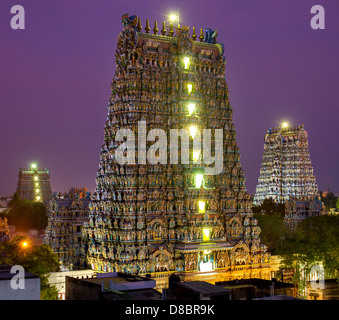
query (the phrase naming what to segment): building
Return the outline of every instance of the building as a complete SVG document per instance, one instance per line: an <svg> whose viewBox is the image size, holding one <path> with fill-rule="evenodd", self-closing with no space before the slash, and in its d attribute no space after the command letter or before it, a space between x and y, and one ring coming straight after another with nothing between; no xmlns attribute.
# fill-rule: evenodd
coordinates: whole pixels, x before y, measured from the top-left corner
<svg viewBox="0 0 339 320"><path fill-rule="evenodd" d="M0 268L0 300L40 300L40 280L38 276L34 274L24 271L21 266L3 265Z"/></svg>
<svg viewBox="0 0 339 320"><path fill-rule="evenodd" d="M195 300L193 301L205 300L218 301L231 300L231 290L229 290L205 281L192 281L190 282L182 282L176 283L174 288L168 289L163 289L166 293L164 299L165 300Z"/></svg>
<svg viewBox="0 0 339 320"><path fill-rule="evenodd" d="M84 252L89 267L99 272L121 272L133 274L151 274L152 278L157 279L157 288L165 288L168 284L168 275L177 271L188 281L200 280L201 276L212 281L254 276L270 278L269 265L270 255L260 240L260 229L250 210L251 202L245 187L245 179L240 160L225 74L226 61L223 44L217 41L217 31L200 29L200 34L186 26L167 26L164 22L160 32L156 20L151 33L148 18L143 33L140 19L136 16L122 15L123 28L118 37L116 53L116 70L111 87L112 91L104 131L104 141L101 148L99 168L96 179L96 190L89 205L90 211L89 219L84 226ZM128 140L129 145L120 145L124 135ZM164 148L168 141L172 148ZM181 135L181 148L177 143ZM125 146L125 151L118 153ZM159 141L152 145L151 141Z"/></svg>
<svg viewBox="0 0 339 320"><path fill-rule="evenodd" d="M294 284L278 281L274 278L270 280L253 278L251 279L240 279L229 281L216 282L216 285L222 287L231 291L232 295L232 300L251 300L259 298L277 296L275 295L280 295L292 297L297 297L297 289Z"/></svg>
<svg viewBox="0 0 339 320"><path fill-rule="evenodd" d="M304 299L296 297L289 296L283 295L275 295L273 296L263 297L252 299L255 300L293 300L300 301L304 300Z"/></svg>
<svg viewBox="0 0 339 320"><path fill-rule="evenodd" d="M47 168L41 169L34 163L28 168L20 168L18 176L18 180L16 192L19 196L21 200L27 200L31 201L42 202L47 206L51 197L50 174Z"/></svg>
<svg viewBox="0 0 339 320"><path fill-rule="evenodd" d="M325 207L321 200L315 198L312 200L304 200L290 199L286 201L285 205L285 209L286 213L284 218L284 222L292 229L296 228L299 222L308 217L319 216L328 213L325 211Z"/></svg>
<svg viewBox="0 0 339 320"><path fill-rule="evenodd" d="M3 196L1 197L0 198L0 214L5 211L9 209L9 203L12 199L14 197Z"/></svg>
<svg viewBox="0 0 339 320"><path fill-rule="evenodd" d="M339 300L339 283L338 279L325 279L321 281L307 281L306 285L307 299L310 300Z"/></svg>
<svg viewBox="0 0 339 320"><path fill-rule="evenodd" d="M49 244L52 248L53 251L59 255L62 270L75 270L84 268L84 263L81 257L82 243L82 227L85 221L87 221L89 212L88 210L88 206L91 200L91 195L86 188L71 188L68 193L63 194L59 193L53 193L52 197L49 203L48 210L48 224L45 231L44 243Z"/></svg>
<svg viewBox="0 0 339 320"><path fill-rule="evenodd" d="M279 202L285 202L290 199L304 200L311 201L316 198L320 198L311 162L308 146L308 135L303 124L293 128L287 125L280 128L269 129L264 139L264 149L263 158L253 203L256 205L262 203L263 200L271 198Z"/></svg>
<svg viewBox="0 0 339 320"><path fill-rule="evenodd" d="M91 277L85 277L79 278L66 276L66 300L162 300L162 294L155 290L156 282L149 278L115 272L110 273L100 273Z"/></svg>
<svg viewBox="0 0 339 320"><path fill-rule="evenodd" d="M48 282L51 286L55 286L57 288L58 292L58 299L61 300L65 300L66 294L66 276L71 277L83 279L87 278L91 278L96 275L95 274L93 270L87 270L76 270L68 271L56 272L52 272L48 274Z"/></svg>

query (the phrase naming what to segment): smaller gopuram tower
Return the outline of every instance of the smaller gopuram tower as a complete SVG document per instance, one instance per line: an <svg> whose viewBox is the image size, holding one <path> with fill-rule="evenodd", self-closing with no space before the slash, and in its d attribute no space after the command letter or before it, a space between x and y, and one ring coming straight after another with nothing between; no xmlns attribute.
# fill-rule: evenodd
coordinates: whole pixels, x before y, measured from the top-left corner
<svg viewBox="0 0 339 320"><path fill-rule="evenodd" d="M18 176L18 180L16 192L21 198L19 199L39 202L43 202L47 206L51 197L50 174L48 169L46 168L43 169L38 167L37 163L32 163L29 168L20 168Z"/></svg>
<svg viewBox="0 0 339 320"><path fill-rule="evenodd" d="M271 198L276 201L285 203L287 201L292 199L310 201L319 197L318 188L311 163L310 154L308 147L308 135L303 124L292 127L285 123L279 128L269 128L264 139L264 149L263 158L253 203L257 205L261 204L263 200Z"/></svg>

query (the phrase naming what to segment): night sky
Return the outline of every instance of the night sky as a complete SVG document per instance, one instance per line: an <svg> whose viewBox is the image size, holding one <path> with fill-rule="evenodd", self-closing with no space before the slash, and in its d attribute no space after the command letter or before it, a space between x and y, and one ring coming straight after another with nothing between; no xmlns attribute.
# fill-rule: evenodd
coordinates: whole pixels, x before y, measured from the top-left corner
<svg viewBox="0 0 339 320"><path fill-rule="evenodd" d="M339 1L333 0L221 0L217 1L165 0L152 1L78 0L0 0L0 102L1 110L0 133L0 195L11 195L15 192L19 168L28 167L31 162L37 162L41 167L50 169L52 191L66 192L70 187L87 187L90 191L94 191L96 172L98 168L108 101L110 96L110 84L115 72L115 53L117 37L122 28L121 15L126 13L139 15L144 28L146 17L150 19L151 29L156 19L160 28L168 12L175 10L180 12L180 24L192 27L218 29L218 41L224 43L227 62L226 73L242 165L245 172L247 191L253 194L258 179L263 150L263 138L268 128L278 126L284 120L295 126L302 122L309 135L309 148L316 179L320 190L326 190L329 179L331 192L339 192L339 148L338 141L339 125ZM313 30L310 25L311 16L310 9L315 3L325 7L325 30ZM11 30L11 7L18 4L25 8L26 30Z"/></svg>

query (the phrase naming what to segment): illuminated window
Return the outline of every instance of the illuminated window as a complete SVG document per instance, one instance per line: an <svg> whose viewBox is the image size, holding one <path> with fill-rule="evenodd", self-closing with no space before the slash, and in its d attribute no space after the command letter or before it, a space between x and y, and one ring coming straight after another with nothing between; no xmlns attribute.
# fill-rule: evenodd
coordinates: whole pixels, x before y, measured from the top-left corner
<svg viewBox="0 0 339 320"><path fill-rule="evenodd" d="M193 139L197 131L197 128L194 126L192 126L189 128L190 134L192 137Z"/></svg>
<svg viewBox="0 0 339 320"><path fill-rule="evenodd" d="M196 151L193 151L193 161L196 162L199 160L200 156L200 152Z"/></svg>
<svg viewBox="0 0 339 320"><path fill-rule="evenodd" d="M195 108L195 104L193 103L189 103L188 106L189 115L192 115L193 111L194 113Z"/></svg>
<svg viewBox="0 0 339 320"><path fill-rule="evenodd" d="M183 60L184 65L184 69L189 69L190 61L189 57L184 57Z"/></svg>
<svg viewBox="0 0 339 320"><path fill-rule="evenodd" d="M209 228L203 228L203 241L209 241L210 239L210 232Z"/></svg>
<svg viewBox="0 0 339 320"><path fill-rule="evenodd" d="M188 95L189 94L191 93L193 89L193 85L189 83L190 84L187 84Z"/></svg>
<svg viewBox="0 0 339 320"><path fill-rule="evenodd" d="M205 201L200 201L198 202L199 208L199 213L205 213Z"/></svg>
<svg viewBox="0 0 339 320"><path fill-rule="evenodd" d="M202 186L203 182L203 175L201 174L196 174L196 178L195 182L196 184L196 188L200 188Z"/></svg>

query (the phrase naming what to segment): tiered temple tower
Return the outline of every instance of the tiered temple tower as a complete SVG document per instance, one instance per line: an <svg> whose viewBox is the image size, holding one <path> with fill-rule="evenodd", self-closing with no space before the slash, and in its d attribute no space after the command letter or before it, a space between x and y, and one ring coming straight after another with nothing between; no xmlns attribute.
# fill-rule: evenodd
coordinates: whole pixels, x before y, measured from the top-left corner
<svg viewBox="0 0 339 320"><path fill-rule="evenodd" d="M62 270L69 270L80 269L84 267L81 257L82 233L82 229L84 222L88 220L88 206L91 200L90 195L86 188L71 188L68 193L53 193L52 197L49 203L48 210L48 224L46 228L44 243L49 244L54 252L58 254Z"/></svg>
<svg viewBox="0 0 339 320"><path fill-rule="evenodd" d="M50 174L47 168L42 169L37 166L34 162L29 168L20 168L18 176L18 180L16 192L22 200L27 200L39 202L43 202L47 206L51 197Z"/></svg>
<svg viewBox="0 0 339 320"><path fill-rule="evenodd" d="M265 137L264 150L262 164L254 198L254 204L259 204L265 199L271 198L279 202L285 202L292 199L303 200L309 201L319 197L318 189L312 167L308 145L308 135L302 124L295 127L287 126L279 128L269 129Z"/></svg>
<svg viewBox="0 0 339 320"><path fill-rule="evenodd" d="M210 29L201 29L198 35L193 27L191 36L189 28L163 24L160 33L156 20L152 32L148 19L143 33L139 17L124 15L122 19L123 29L118 36L116 54L116 71L111 85L112 94L109 100L104 142L101 149L99 169L97 173L96 188L90 208L90 218L84 227L83 253L89 265L95 270L104 272L115 271L144 274L149 273L154 276L180 272L185 276L214 271L214 279L229 279L233 277L264 277L270 256L259 237L260 229L250 211L250 198L246 191L244 174L240 164L240 160L225 74L224 46L217 41L217 32ZM221 170L210 173L208 168L220 166ZM204 129L211 129L211 141ZM118 155L123 145L126 149ZM123 156L126 162L121 162Z"/></svg>

